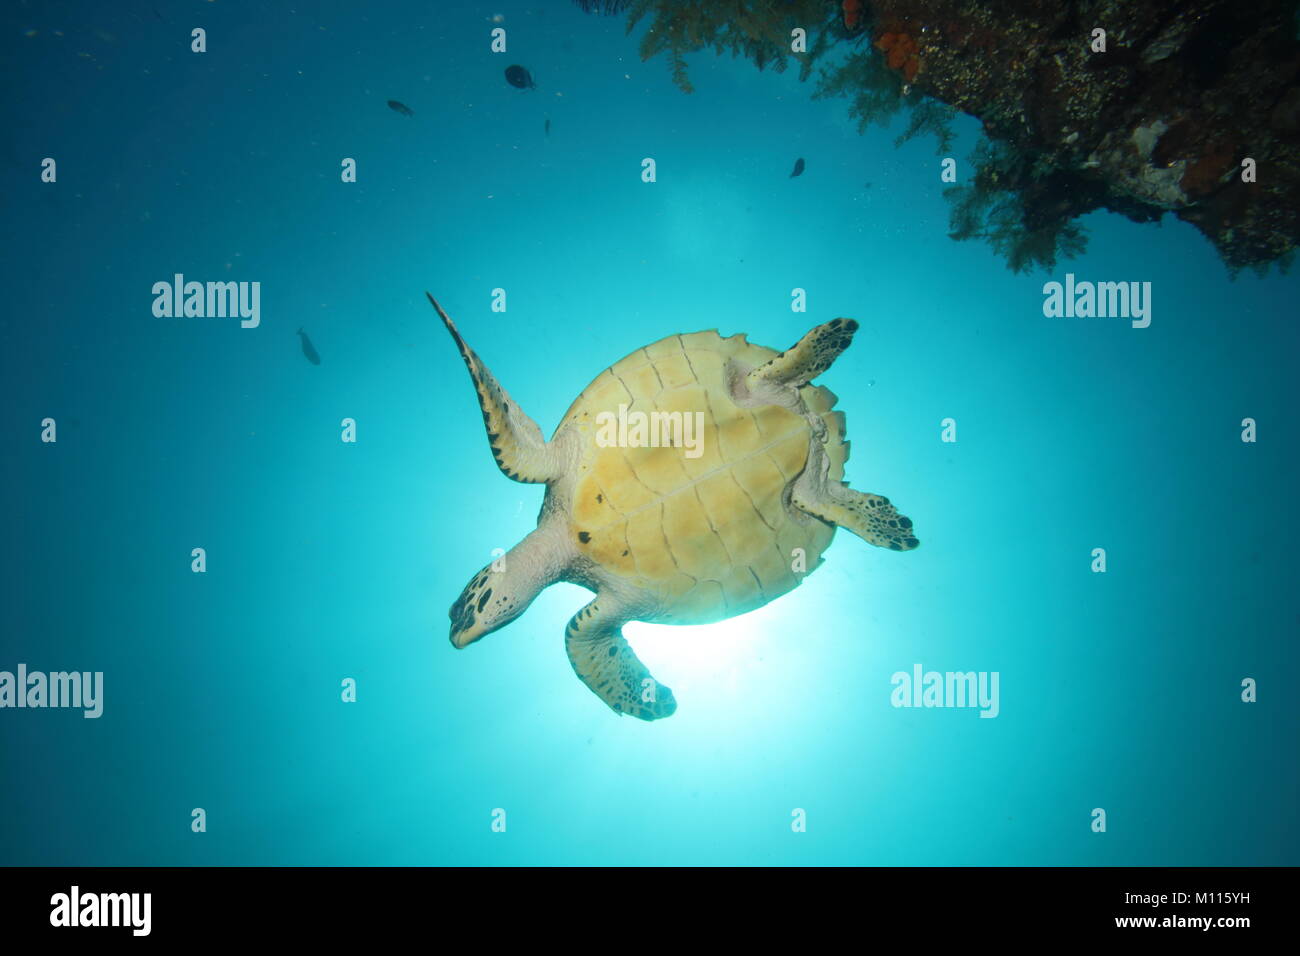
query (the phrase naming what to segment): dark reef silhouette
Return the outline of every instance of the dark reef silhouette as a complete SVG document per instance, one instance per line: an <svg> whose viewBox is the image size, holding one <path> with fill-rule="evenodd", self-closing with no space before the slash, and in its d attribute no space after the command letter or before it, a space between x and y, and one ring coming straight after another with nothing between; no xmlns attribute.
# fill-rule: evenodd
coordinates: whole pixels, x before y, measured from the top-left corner
<svg viewBox="0 0 1300 956"><path fill-rule="evenodd" d="M898 142L933 134L942 156L952 146L951 120L959 111L981 120L985 137L947 195L952 205L950 234L955 240L984 239L1016 271L1053 267L1058 258L1079 254L1087 241L1078 217L1100 208L1146 223L1170 214L1202 231L1230 270L1288 268L1300 237L1300 47L1295 0L1011 0L994 6L985 0L855 0L851 5L823 0L574 0L586 12L627 15L629 33L644 25L639 51L644 60L665 54L675 83L691 93L685 55L703 49L745 57L759 68L783 71L795 60L804 81L817 70L814 97L845 96L861 130L907 111L908 123ZM791 52L791 30L807 30L806 52ZM1095 29L1105 30L1105 50L1098 49Z"/></svg>

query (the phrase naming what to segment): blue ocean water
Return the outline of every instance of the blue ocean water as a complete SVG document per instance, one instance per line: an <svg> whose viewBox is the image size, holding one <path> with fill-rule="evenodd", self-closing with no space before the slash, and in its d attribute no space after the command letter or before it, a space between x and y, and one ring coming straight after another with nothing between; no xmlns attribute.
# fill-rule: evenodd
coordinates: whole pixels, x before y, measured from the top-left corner
<svg viewBox="0 0 1300 956"><path fill-rule="evenodd" d="M1295 275L1230 279L1210 245L1189 226L1089 216L1089 252L1045 274L1012 275L984 244L951 242L933 142L892 143L901 126L859 135L843 101L810 99L811 85L709 53L689 59L694 94L678 91L662 58L642 63L619 18L589 17L569 3L7 3L0 46L5 63L3 461L6 506L0 670L104 672L103 712L0 708L0 864L1298 864L1296 518ZM494 466L469 378L423 292L433 292L502 383L548 435L574 396L609 363L668 334L714 328L780 349L837 315L862 323L853 345L821 379L847 414L852 487L889 496L916 524L919 550L892 554L842 532L802 587L752 614L706 627L627 626L635 650L677 696L678 713L654 724L615 716L573 676L562 629L590 594L573 584L551 586L519 621L460 652L447 643L447 609L475 570L532 530L543 487L509 482ZM1152 323L1043 316L1043 282L1078 280L1151 282ZM260 321L154 317L152 286L179 273L189 280L260 282ZM999 674L997 718L966 708L895 708L891 676L915 667ZM962 170L979 125L965 118L953 153ZM502 76L512 62L529 68L537 88L516 90ZM492 27L507 29L508 53L490 52ZM190 52L191 28L207 30L207 53ZM57 160L57 183L40 182L43 158ZM357 182L340 181L343 158L356 159ZM656 160L657 182L641 181L643 158ZM322 361L303 357L301 327Z"/></svg>

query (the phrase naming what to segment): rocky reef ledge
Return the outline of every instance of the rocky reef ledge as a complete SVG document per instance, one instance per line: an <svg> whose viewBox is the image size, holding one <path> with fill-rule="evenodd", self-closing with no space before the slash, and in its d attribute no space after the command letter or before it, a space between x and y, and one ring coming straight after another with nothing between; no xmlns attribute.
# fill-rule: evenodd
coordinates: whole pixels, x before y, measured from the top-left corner
<svg viewBox="0 0 1300 956"><path fill-rule="evenodd" d="M641 56L668 55L677 84L689 92L684 54L706 48L748 57L761 69L798 62L804 79L818 69L816 96L844 95L864 128L906 109L913 113L904 139L923 131L936 134L942 151L949 139L945 120L956 110L981 120L986 138L972 158L975 170L949 191L954 239L986 239L1014 270L1053 266L1058 255L1075 255L1087 244L1077 217L1100 208L1146 223L1170 213L1204 233L1231 271L1289 265L1300 235L1300 44L1297 40L1297 0L837 0L576 0L592 12L627 14L629 33L642 25ZM806 48L791 51L791 30L806 30Z"/></svg>

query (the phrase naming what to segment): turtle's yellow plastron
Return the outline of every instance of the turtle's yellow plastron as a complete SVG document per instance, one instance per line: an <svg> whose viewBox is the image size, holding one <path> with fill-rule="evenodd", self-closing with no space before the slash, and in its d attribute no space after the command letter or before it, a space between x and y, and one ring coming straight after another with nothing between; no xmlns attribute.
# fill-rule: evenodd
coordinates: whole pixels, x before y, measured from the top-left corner
<svg viewBox="0 0 1300 956"><path fill-rule="evenodd" d="M638 350L602 372L573 402L550 441L501 387L435 300L428 296L456 343L473 381L496 463L509 478L548 485L537 528L500 560L478 571L450 610L452 644L461 648L517 618L543 588L561 579L587 587L597 594L565 627L566 650L576 673L613 711L651 720L672 714L677 706L671 691L652 677L620 633L623 624L630 621L703 625L753 610L795 588L821 561L838 525L876 545L904 552L919 546L910 519L899 515L886 497L850 490L842 480L849 449L843 412L834 411L835 394L811 383L848 346L859 324L842 318L815 327L785 353L747 342L743 333L723 338L714 330L670 336Z"/></svg>

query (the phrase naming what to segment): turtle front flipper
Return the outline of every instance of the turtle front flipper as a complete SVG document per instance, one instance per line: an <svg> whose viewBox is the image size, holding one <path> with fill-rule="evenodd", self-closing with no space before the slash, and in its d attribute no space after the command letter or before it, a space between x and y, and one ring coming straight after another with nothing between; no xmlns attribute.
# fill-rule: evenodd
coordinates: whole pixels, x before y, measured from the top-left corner
<svg viewBox="0 0 1300 956"><path fill-rule="evenodd" d="M564 471L559 454L552 443L546 442L539 427L508 394L461 336L452 321L432 296L426 292L427 296L453 338L468 369L477 393L494 459L503 473L513 480L529 483L546 483L558 477Z"/></svg>
<svg viewBox="0 0 1300 956"><path fill-rule="evenodd" d="M621 715L626 714L648 721L670 716L676 709L676 703L671 690L654 679L621 634L621 627L628 619L616 610L617 604L598 596L576 614L566 627L565 637L567 654L575 672L586 685L612 709Z"/></svg>
<svg viewBox="0 0 1300 956"><path fill-rule="evenodd" d="M744 379L748 393L757 397L775 388L780 389L797 388L806 384L829 368L833 362L849 345L859 326L854 319L838 318L814 328L804 335L794 346L762 365L751 370Z"/></svg>

